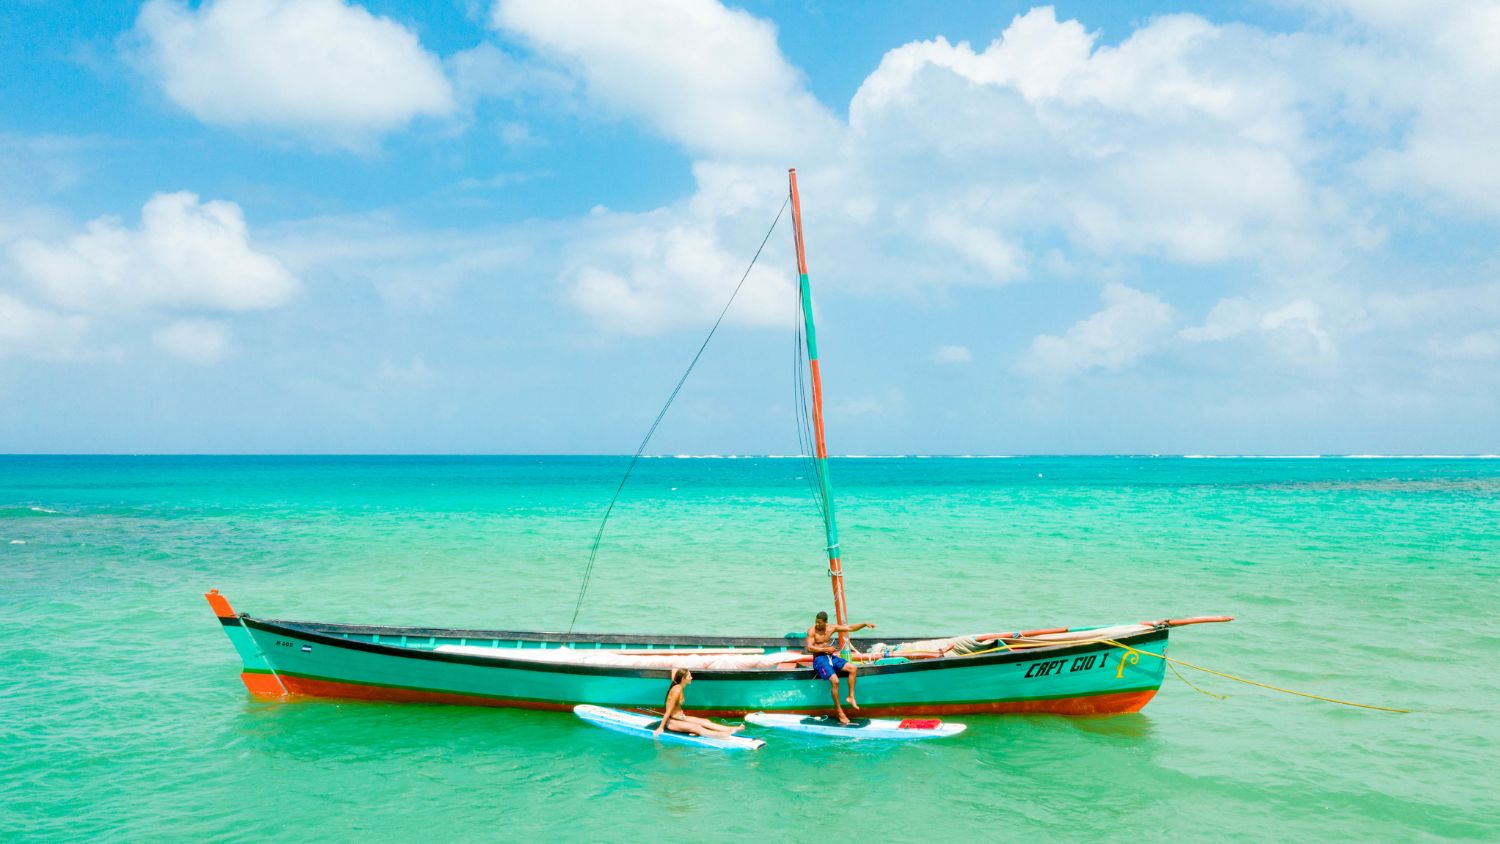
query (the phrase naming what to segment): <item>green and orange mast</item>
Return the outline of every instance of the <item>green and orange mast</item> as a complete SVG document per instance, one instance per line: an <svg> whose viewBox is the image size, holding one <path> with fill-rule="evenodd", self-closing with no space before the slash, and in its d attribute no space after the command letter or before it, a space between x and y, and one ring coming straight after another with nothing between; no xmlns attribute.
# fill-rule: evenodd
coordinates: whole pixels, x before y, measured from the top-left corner
<svg viewBox="0 0 1500 844"><path fill-rule="evenodd" d="M793 167L789 172L790 194L801 307L805 328L806 348L810 374L812 414L816 466L820 493L822 498L830 576L833 590L837 625L847 625L848 617L834 504L828 466L824 429L821 382L811 290L806 261L796 171ZM848 649L848 634L841 634L841 645Z"/></svg>

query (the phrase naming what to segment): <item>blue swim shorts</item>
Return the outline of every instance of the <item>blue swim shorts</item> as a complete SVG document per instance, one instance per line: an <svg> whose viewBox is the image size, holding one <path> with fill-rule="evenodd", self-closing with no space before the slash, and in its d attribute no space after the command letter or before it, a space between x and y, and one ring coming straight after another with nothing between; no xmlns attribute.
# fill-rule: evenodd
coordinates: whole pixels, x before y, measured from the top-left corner
<svg viewBox="0 0 1500 844"><path fill-rule="evenodd" d="M838 672L847 664L846 660L839 657L826 654L819 654L814 657L813 668L819 679L826 680Z"/></svg>

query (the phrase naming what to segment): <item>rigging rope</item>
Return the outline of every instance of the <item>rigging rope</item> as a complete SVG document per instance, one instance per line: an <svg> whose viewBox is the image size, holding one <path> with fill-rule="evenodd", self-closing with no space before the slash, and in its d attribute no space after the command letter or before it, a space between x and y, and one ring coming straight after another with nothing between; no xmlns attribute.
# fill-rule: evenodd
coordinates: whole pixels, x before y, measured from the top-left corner
<svg viewBox="0 0 1500 844"><path fill-rule="evenodd" d="M634 454L613 494L594 538L573 614L566 632L572 633L579 615L591 577L600 544L608 521L626 483L657 429L726 316L733 302L738 295L785 211L791 199L789 194L779 210L741 278L720 312L717 318L655 418Z"/></svg>
<svg viewBox="0 0 1500 844"><path fill-rule="evenodd" d="M806 382L808 369L805 356L804 321L799 283L794 314L793 351L793 397L796 431L798 439L798 453L803 465L804 478L808 483L810 494L826 526L828 520L827 507L822 492L821 469L816 459L816 441L812 430L810 405Z"/></svg>

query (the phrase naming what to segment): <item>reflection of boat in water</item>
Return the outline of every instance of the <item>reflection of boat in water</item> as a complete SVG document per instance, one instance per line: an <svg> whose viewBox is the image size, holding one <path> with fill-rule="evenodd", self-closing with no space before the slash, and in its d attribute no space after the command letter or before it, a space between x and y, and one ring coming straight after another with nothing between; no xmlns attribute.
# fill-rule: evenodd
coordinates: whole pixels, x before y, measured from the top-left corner
<svg viewBox="0 0 1500 844"><path fill-rule="evenodd" d="M817 679L797 637L657 636L395 627L263 619L234 613L225 597L214 591L206 596L243 661L242 679L253 695L292 695L570 710L579 703L622 708L659 705L674 666L694 670L693 711L730 716L756 711L820 713L831 710L827 682ZM862 715L1026 712L1095 715L1138 711L1161 685L1165 663L1140 654L1164 654L1171 627L1226 617L1154 621L1092 629L1018 631L931 639L846 639L843 644L858 658ZM801 325L807 359L807 433L817 480L814 489L824 520L837 623L848 623L842 568L823 426L822 391L810 286L806 265L795 170L789 180L798 270Z"/></svg>

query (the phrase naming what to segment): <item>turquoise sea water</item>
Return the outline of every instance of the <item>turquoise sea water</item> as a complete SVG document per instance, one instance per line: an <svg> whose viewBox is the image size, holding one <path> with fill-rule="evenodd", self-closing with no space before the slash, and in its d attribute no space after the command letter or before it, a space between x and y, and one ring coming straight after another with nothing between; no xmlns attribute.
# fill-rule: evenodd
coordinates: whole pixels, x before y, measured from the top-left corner
<svg viewBox="0 0 1500 844"><path fill-rule="evenodd" d="M1173 656L1278 685L1418 711L1396 716L1287 697L1195 673L1188 679L1229 699L1204 697L1169 674L1161 693L1141 714L1101 719L968 716L969 732L951 742L847 745L775 736L760 753L728 755L619 737L558 714L452 707L318 701L262 703L245 696L236 657L200 595L218 586L240 610L275 618L548 630L566 626L596 522L625 462L622 458L2 457L0 461L0 840L182 840L236 836L395 840L1049 840L1419 840L1500 838L1500 678L1500 460L1076 458L834 460L852 614L890 633L949 633L1224 613L1240 620L1174 632ZM819 522L797 459L655 459L643 461L612 520L578 628L634 632L785 634L830 604Z"/></svg>

